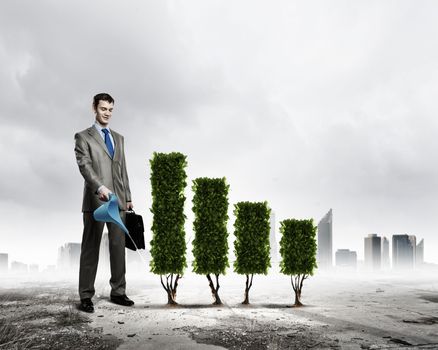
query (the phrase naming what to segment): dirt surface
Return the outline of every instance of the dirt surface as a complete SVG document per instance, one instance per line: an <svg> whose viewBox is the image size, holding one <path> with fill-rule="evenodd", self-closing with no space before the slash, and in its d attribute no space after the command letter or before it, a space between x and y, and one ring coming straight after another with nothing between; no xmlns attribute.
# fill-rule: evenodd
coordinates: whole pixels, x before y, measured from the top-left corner
<svg viewBox="0 0 438 350"><path fill-rule="evenodd" d="M222 324L220 328L214 327L196 328L198 327L183 327L179 329L189 333L192 338L198 343L219 345L227 349L252 349L256 350L275 349L313 349L321 347L335 349L340 347L338 341L329 338L313 329L308 325L298 323L284 327L279 327L274 324L259 322L245 318L237 317L232 317Z"/></svg>
<svg viewBox="0 0 438 350"><path fill-rule="evenodd" d="M0 290L0 349L102 349L116 349L121 342L113 336L103 334L102 329L90 326L91 319L78 310L70 290L30 287L27 288Z"/></svg>
<svg viewBox="0 0 438 350"><path fill-rule="evenodd" d="M93 299L97 311L93 314L86 314L77 310L76 282L56 279L6 280L0 292L0 349L253 349L257 350L272 349L438 349L438 277L420 277L414 282L405 278L386 276L380 278L321 276L313 276L304 287L303 296L304 307L296 308L290 307L293 300L292 290L285 276L256 276L250 295L251 305L242 305L244 279L234 275L223 277L220 293L225 305L213 307L206 278L202 276L188 275L181 281L177 298L180 304L176 306L166 306L166 295L155 275L128 277L128 294L136 303L134 307L124 307L111 303L108 299L110 292L107 280L101 280L96 283L96 295Z"/></svg>

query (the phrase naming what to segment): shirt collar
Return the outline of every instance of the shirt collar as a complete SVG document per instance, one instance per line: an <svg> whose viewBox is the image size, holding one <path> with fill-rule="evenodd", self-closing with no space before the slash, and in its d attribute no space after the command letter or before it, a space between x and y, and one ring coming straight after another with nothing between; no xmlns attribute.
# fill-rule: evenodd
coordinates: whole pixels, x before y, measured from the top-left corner
<svg viewBox="0 0 438 350"><path fill-rule="evenodd" d="M102 134L102 129L104 129L98 122L96 122L95 121L94 126L100 134L101 132ZM108 130L111 135L111 131L109 127L108 127L104 128Z"/></svg>

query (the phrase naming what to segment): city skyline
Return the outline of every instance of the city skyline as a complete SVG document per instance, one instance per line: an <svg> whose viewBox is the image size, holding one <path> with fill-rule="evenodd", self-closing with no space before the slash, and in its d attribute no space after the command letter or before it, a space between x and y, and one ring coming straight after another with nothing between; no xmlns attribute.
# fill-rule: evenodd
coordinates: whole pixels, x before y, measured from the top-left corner
<svg viewBox="0 0 438 350"><path fill-rule="evenodd" d="M415 235L397 234L391 235L392 247L390 256L390 244L388 238L375 233L364 236L364 254L363 259L358 259L357 252L344 247L337 248L331 260L335 262L330 265L318 265L317 271L330 270L334 267L348 267L356 270L360 262L365 270L375 272L392 270L393 271L424 267L424 264L431 265L431 263L424 260L424 237L416 244L417 239ZM80 242L67 242L58 248L57 265L50 264L46 266L46 270L55 267L58 271L76 270L79 266ZM28 264L15 260L11 260L11 267L8 266L9 257L7 253L0 252L0 272L29 270L33 267L34 271L38 271L39 264ZM108 231L103 231L99 255L100 259L99 271L109 272L109 250ZM270 236L270 250L271 268L281 261L276 244L278 239L274 233L272 222L275 222L275 213L271 212L270 221L271 225ZM133 263L142 265L145 261L139 257L137 253L126 249L126 260L128 264ZM325 231L326 224L332 224L332 209L319 221ZM144 249L144 259L150 258L150 250ZM193 257L189 249L186 253L190 265ZM323 258L330 262L330 256L325 251ZM229 250L229 258L235 259L233 252Z"/></svg>
<svg viewBox="0 0 438 350"><path fill-rule="evenodd" d="M398 234L391 235L393 244L392 253L390 257L390 245L386 236L379 236L375 232L364 237L364 247L362 260L358 258L357 252L343 245L334 248L332 243L335 236L333 232L333 209L331 208L319 221L316 232L317 250L317 260L322 259L318 266L319 270L329 269L337 265L338 257L338 253L340 254L339 258L342 262L354 260L357 262L363 262L368 270L373 271L393 269L393 257L398 251L396 245L397 239L406 237L406 240L411 242L411 253L403 251L402 254L410 254L413 266L431 262L424 261L424 237L416 244L416 235ZM275 230L276 226L275 212L271 209L270 222L270 251L271 265L279 263L281 259L279 251L280 232ZM57 261L56 266L62 270L62 265L69 266L72 264L64 259L76 259L71 257L72 252L78 259L80 252L80 242L67 242L58 248ZM99 255L103 263L99 265L99 269L107 269L109 265L108 239L108 232L104 231L102 237L102 241ZM8 262L9 257L8 253L0 252L0 271L3 265ZM192 261L193 257L191 251L191 241L188 241L187 260ZM134 261L138 259L138 255L132 254L128 249L126 259ZM11 259L11 263L17 263L29 266L36 265L36 261L24 263ZM231 259L235 259L233 250L229 248L229 255ZM233 240L233 232L230 230L229 243L232 244ZM146 254L149 255L149 242L146 241ZM48 267L54 266L54 263L41 265ZM64 252L64 258L60 257ZM227 226L230 228L230 221ZM395 265L397 265L397 256L396 259Z"/></svg>

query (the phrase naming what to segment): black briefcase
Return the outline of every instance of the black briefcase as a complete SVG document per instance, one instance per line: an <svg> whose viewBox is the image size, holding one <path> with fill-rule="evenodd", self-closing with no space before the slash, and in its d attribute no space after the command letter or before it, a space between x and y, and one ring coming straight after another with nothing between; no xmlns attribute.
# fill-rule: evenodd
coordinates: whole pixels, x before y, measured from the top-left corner
<svg viewBox="0 0 438 350"><path fill-rule="evenodd" d="M126 211L126 222L125 224L129 232L129 236L125 236L125 247L131 250L136 250L136 246L139 249L145 249L144 228L142 216L137 214L133 211ZM135 243L135 246L132 241L132 239Z"/></svg>

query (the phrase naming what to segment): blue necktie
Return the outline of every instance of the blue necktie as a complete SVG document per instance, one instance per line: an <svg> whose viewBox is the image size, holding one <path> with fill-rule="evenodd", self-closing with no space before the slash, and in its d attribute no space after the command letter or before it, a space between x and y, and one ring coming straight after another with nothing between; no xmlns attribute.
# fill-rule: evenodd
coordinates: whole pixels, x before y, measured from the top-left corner
<svg viewBox="0 0 438 350"><path fill-rule="evenodd" d="M111 157L112 159L114 155L114 149L111 140L109 136L109 130L104 128L103 127L102 131L105 135L105 136L104 140L108 150Z"/></svg>

